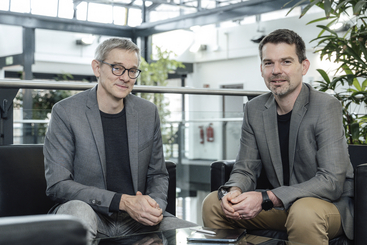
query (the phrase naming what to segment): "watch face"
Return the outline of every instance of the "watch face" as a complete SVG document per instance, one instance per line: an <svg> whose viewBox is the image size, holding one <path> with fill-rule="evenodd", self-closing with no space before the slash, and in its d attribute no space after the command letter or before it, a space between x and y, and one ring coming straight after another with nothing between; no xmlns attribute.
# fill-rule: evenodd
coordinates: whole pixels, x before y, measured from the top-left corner
<svg viewBox="0 0 367 245"><path fill-rule="evenodd" d="M272 204L271 200L267 200L262 203L262 207L265 211L269 210L273 208L273 202Z"/></svg>

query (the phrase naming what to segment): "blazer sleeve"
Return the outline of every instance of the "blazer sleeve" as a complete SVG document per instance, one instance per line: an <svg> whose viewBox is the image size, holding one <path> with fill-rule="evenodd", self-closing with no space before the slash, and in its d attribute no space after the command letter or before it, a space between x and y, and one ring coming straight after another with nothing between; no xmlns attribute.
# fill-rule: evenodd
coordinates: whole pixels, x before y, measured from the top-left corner
<svg viewBox="0 0 367 245"><path fill-rule="evenodd" d="M256 138L252 128L249 122L249 103L246 103L244 110L244 114L241 132L240 145L238 154L233 168L229 179L221 188L227 188L235 186L240 188L242 192L251 191L255 190L257 182L257 178L259 177L262 167L262 163L257 145Z"/></svg>
<svg viewBox="0 0 367 245"><path fill-rule="evenodd" d="M162 139L160 125L160 121L158 111L156 107L155 108L154 132L153 139L153 143L150 160L146 178L147 179L146 190L145 194L150 196L158 203L160 207L163 211L166 209L167 203L168 184L169 178L166 166L163 152Z"/></svg>
<svg viewBox="0 0 367 245"><path fill-rule="evenodd" d="M71 116L61 104L56 104L52 110L51 118L45 140L44 147L44 154L45 174L47 185L46 194L53 200L59 203L64 203L70 200L81 200L90 205L94 210L104 214L110 215L109 208L110 204L115 193L107 190L102 186L104 182L100 169L96 170L96 166L101 166L96 164L91 167L82 164L78 164L78 168L89 169L90 175L85 177L82 181L76 181L74 172L76 171L74 167L75 155L77 150L76 143L76 133L77 129L71 125ZM96 183L102 183L101 186L95 186L99 184L91 184L83 183L84 180L90 181L86 179L92 179ZM85 121L81 120L77 122L82 128L86 128ZM83 151L82 147L87 148L89 147L79 145L78 151ZM86 151L91 151L91 149L83 149Z"/></svg>

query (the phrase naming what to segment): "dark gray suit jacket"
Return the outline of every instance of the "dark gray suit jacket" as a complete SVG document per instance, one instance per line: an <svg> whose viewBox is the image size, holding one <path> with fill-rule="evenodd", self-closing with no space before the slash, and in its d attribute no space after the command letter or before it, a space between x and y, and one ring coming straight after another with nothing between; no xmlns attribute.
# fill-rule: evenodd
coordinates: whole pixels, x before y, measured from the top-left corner
<svg viewBox="0 0 367 245"><path fill-rule="evenodd" d="M64 203L70 200L80 200L86 202L95 210L106 215L110 215L109 208L112 199L115 193L106 189L106 160L104 139L100 114L96 95L97 85L93 88L56 103L52 110L51 118L44 145L45 169L47 187L46 194L59 203ZM156 106L150 102L130 94L124 99L126 114L130 164L134 190L150 196L157 202L164 212L167 205L168 175L163 154L159 115Z"/></svg>
<svg viewBox="0 0 367 245"><path fill-rule="evenodd" d="M250 101L245 106L240 148L234 167L229 180L224 187L239 186L243 192L254 190L256 186L256 182L262 168L266 171L267 177L274 188L273 192L283 203L287 210L297 199L305 197L316 197L334 203L341 214L343 228L348 238L353 239L353 214L354 210L352 198L354 194L353 168L350 162L344 130L342 123L342 108L340 103L333 97L325 93L314 90L310 85L304 83L302 89L295 103L292 113L290 125L289 148L290 180L290 186L283 186L283 180L282 163L278 136L276 102L272 93L265 94Z"/></svg>

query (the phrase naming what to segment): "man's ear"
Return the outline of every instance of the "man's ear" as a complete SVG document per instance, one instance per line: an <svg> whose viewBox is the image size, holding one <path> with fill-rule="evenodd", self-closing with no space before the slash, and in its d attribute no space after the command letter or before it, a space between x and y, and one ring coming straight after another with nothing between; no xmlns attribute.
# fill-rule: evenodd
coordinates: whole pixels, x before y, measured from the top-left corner
<svg viewBox="0 0 367 245"><path fill-rule="evenodd" d="M91 63L91 66L93 70L94 75L98 78L100 77L100 62L94 59Z"/></svg>
<svg viewBox="0 0 367 245"><path fill-rule="evenodd" d="M306 60L302 61L302 71L303 69L302 75L305 75L307 72L310 66L310 61L308 59L304 59Z"/></svg>
<svg viewBox="0 0 367 245"><path fill-rule="evenodd" d="M264 77L263 74L263 67L261 62L260 66L261 76Z"/></svg>

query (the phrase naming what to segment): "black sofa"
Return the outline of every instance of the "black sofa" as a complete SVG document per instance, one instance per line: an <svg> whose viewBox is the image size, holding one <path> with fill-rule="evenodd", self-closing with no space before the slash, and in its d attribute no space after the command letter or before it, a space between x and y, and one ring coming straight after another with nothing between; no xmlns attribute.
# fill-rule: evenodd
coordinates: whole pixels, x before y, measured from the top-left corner
<svg viewBox="0 0 367 245"><path fill-rule="evenodd" d="M362 158L350 158L354 168L355 180L355 194L354 201L355 205L354 226L354 240L350 241L345 235L335 238L329 241L329 245L366 245L367 243L367 192L367 165L366 161L359 160ZM235 160L224 160L220 161L216 161L211 164L211 191L215 191L228 180L234 164ZM263 236L283 239L287 239L287 234L285 232L270 230L257 230L255 231L248 231L248 233ZM270 185L266 177L264 172L262 172L259 177L257 187L257 189L267 189ZM365 153L366 157L367 153Z"/></svg>
<svg viewBox="0 0 367 245"><path fill-rule="evenodd" d="M3 217L13 218L17 216L16 223L20 224L23 216L24 223L28 220L33 225L39 225L43 227L48 227L40 221L38 216L44 216L44 219L48 220L50 215L45 215L55 203L48 198L45 193L46 187L46 183L44 169L43 145L7 145L5 146L0 146L0 229L4 229L6 220L13 222L13 219L7 219ZM166 164L170 179L169 183L167 211L174 215L176 212L176 164L166 160ZM69 225L74 223L72 219L66 222ZM5 222L1 227L2 220ZM61 217L63 221L66 219ZM54 218L51 222L55 222ZM44 244L49 244L45 242Z"/></svg>

